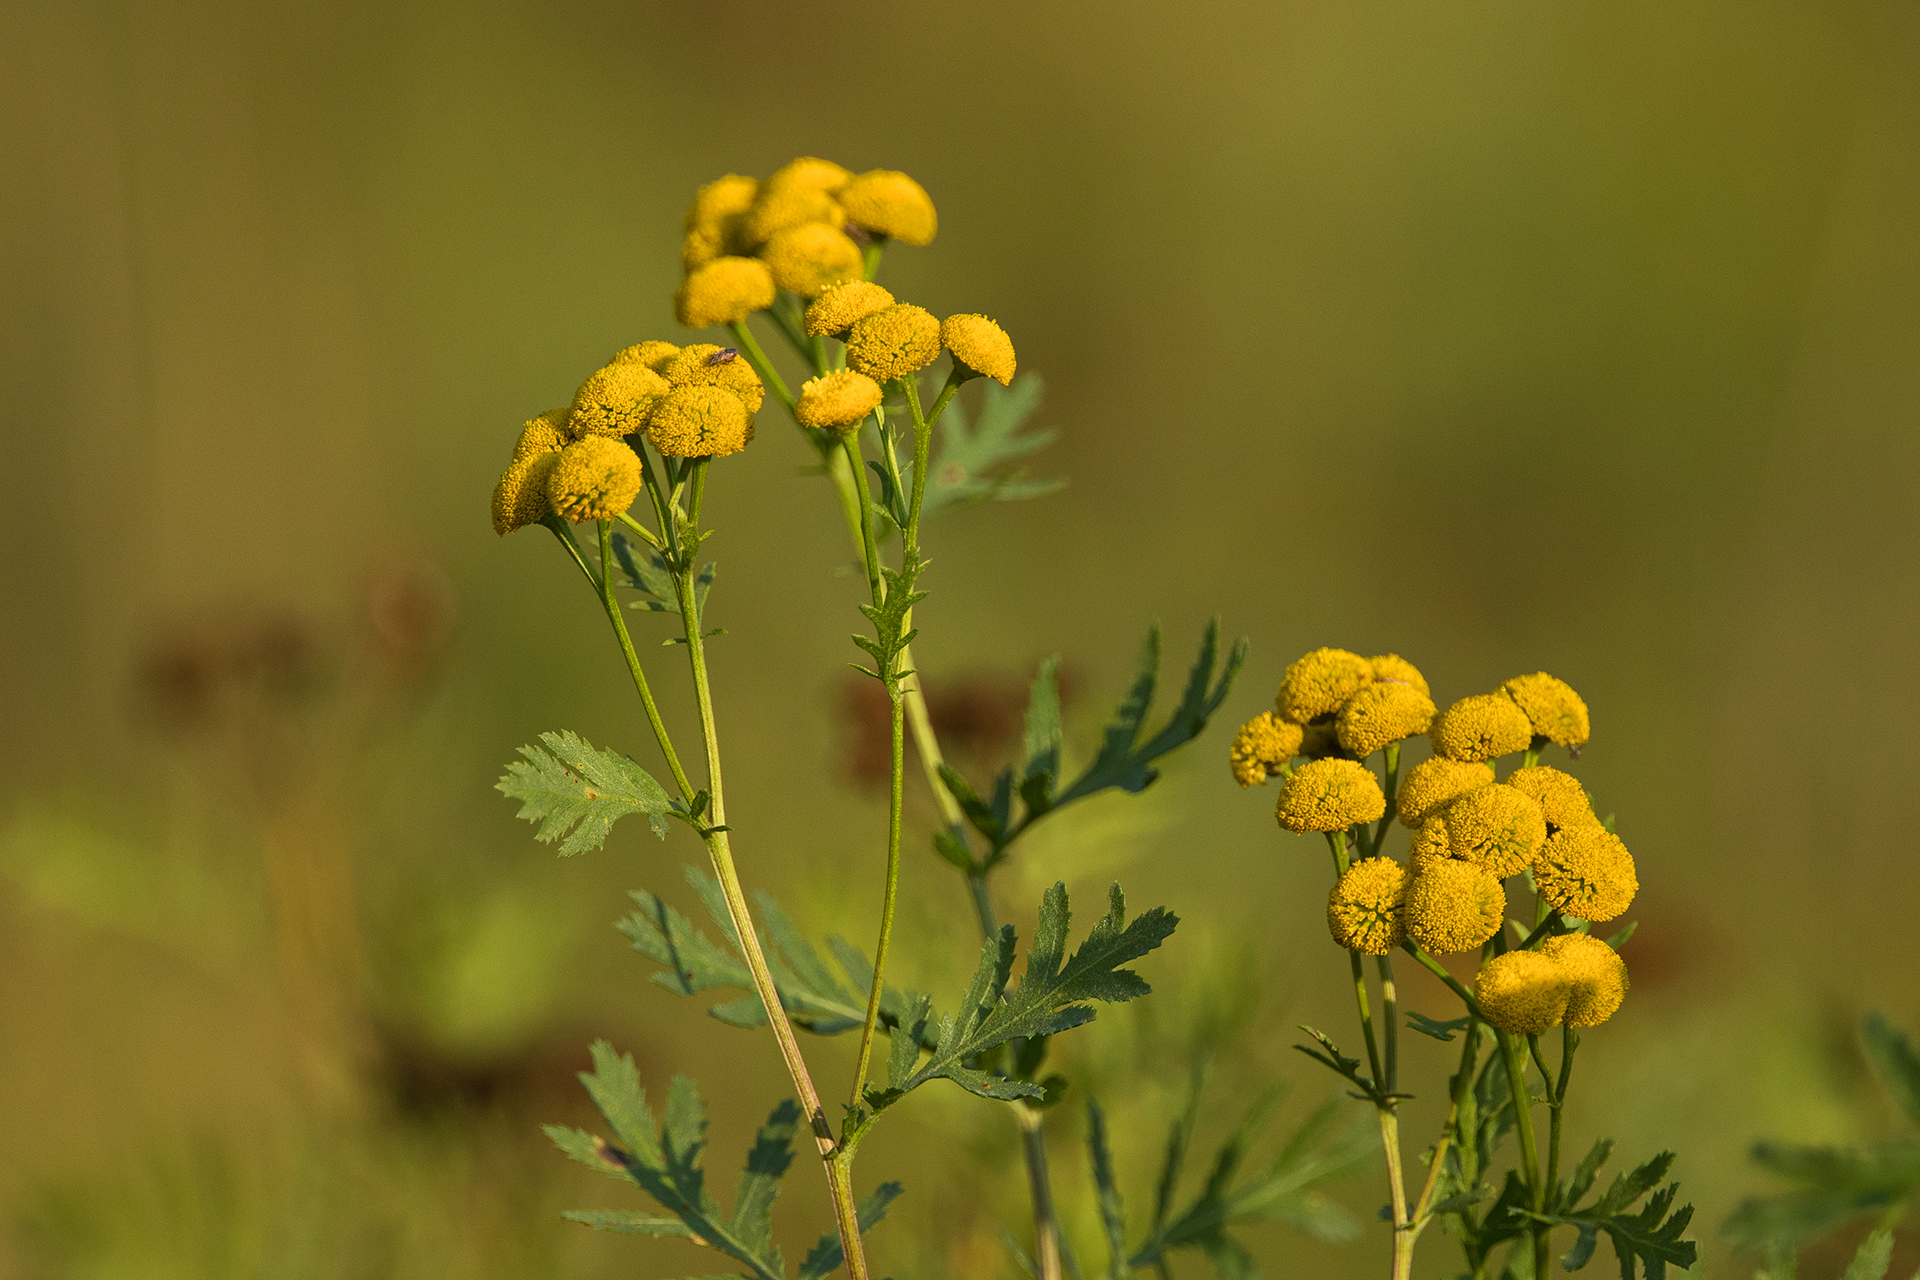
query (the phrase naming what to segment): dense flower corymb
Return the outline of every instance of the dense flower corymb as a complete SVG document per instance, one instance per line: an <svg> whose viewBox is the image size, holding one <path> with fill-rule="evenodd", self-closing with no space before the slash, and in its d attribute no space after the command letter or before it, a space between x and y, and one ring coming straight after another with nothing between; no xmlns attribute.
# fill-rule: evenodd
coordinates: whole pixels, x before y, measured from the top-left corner
<svg viewBox="0 0 1920 1280"><path fill-rule="evenodd" d="M1230 747L1230 764L1234 778L1243 789L1259 783L1263 784L1271 777L1282 772L1301 746L1303 734L1300 726L1281 720L1271 712L1263 712L1241 726Z"/></svg>
<svg viewBox="0 0 1920 1280"><path fill-rule="evenodd" d="M647 425L647 438L663 457L725 456L741 451L753 437L752 416L738 396L720 386L693 385L674 388L657 406Z"/></svg>
<svg viewBox="0 0 1920 1280"><path fill-rule="evenodd" d="M1418 669L1411 663L1397 654L1375 655L1368 659L1375 681L1396 681L1412 685L1422 694L1431 697L1431 691L1427 681Z"/></svg>
<svg viewBox="0 0 1920 1280"><path fill-rule="evenodd" d="M1350 696L1374 679L1369 661L1350 651L1332 648L1321 648L1307 654L1288 666L1283 674L1275 709L1285 719L1301 724L1337 713Z"/></svg>
<svg viewBox="0 0 1920 1280"><path fill-rule="evenodd" d="M1569 998L1565 1014L1565 1025L1577 1028L1599 1025L1611 1017L1621 1005L1629 985L1627 968L1619 954L1604 941L1583 933L1574 933L1548 939L1541 947L1541 953L1558 962L1570 979Z"/></svg>
<svg viewBox="0 0 1920 1280"><path fill-rule="evenodd" d="M804 384L794 406L795 419L805 427L835 429L856 426L882 403L882 391L879 385L866 375L850 370L839 370L815 377Z"/></svg>
<svg viewBox="0 0 1920 1280"><path fill-rule="evenodd" d="M1534 878L1541 894L1555 909L1585 921L1601 922L1615 918L1627 910L1638 890L1637 877L1632 856L1618 837L1598 825L1561 828L1543 844L1533 863Z"/></svg>
<svg viewBox="0 0 1920 1280"><path fill-rule="evenodd" d="M666 380L643 364L630 361L616 361L591 374L576 392L568 422L568 435L573 438L588 435L617 439L642 429L648 415L668 389Z"/></svg>
<svg viewBox="0 0 1920 1280"><path fill-rule="evenodd" d="M804 330L811 336L842 336L859 320L896 304L894 296L881 286L862 279L828 286L808 307L804 315Z"/></svg>
<svg viewBox="0 0 1920 1280"><path fill-rule="evenodd" d="M772 306L777 292L769 267L757 258L724 255L705 263L689 274L675 295L676 317L683 326L696 329L742 321L754 312Z"/></svg>
<svg viewBox="0 0 1920 1280"><path fill-rule="evenodd" d="M1417 828L1431 815L1459 796L1493 782L1495 777L1493 769L1484 763L1454 761L1442 756L1435 756L1414 766L1400 784L1396 797L1396 806L1400 821L1408 827Z"/></svg>
<svg viewBox="0 0 1920 1280"><path fill-rule="evenodd" d="M1488 1022L1512 1035L1538 1035L1560 1022L1568 1007L1571 983L1568 972L1552 958L1537 952L1515 951L1492 958L1482 967L1475 984L1475 998Z"/></svg>
<svg viewBox="0 0 1920 1280"><path fill-rule="evenodd" d="M569 406L549 410L526 422L513 450L512 460L517 461L537 453L556 452L570 439L567 426L570 413Z"/></svg>
<svg viewBox="0 0 1920 1280"><path fill-rule="evenodd" d="M1363 758L1390 744L1427 731L1435 714L1434 704L1428 696L1407 682L1376 682L1359 689L1349 697L1339 712L1335 722L1338 740L1344 749Z"/></svg>
<svg viewBox="0 0 1920 1280"><path fill-rule="evenodd" d="M664 376L670 387L715 386L730 391L738 397L750 413L757 412L764 400L764 386L747 360L734 349L707 344L691 344L680 351L665 365Z"/></svg>
<svg viewBox="0 0 1920 1280"><path fill-rule="evenodd" d="M937 231L937 214L932 201L920 184L900 171L876 170L855 176L837 193L847 219L867 230L918 246L930 243Z"/></svg>
<svg viewBox="0 0 1920 1280"><path fill-rule="evenodd" d="M1407 871L1391 858L1369 858L1354 862L1336 883L1329 896L1327 915L1330 932L1337 943L1349 950L1374 955L1388 954L1405 938L1404 905Z"/></svg>
<svg viewBox="0 0 1920 1280"><path fill-rule="evenodd" d="M1541 804L1511 786L1495 783L1460 796L1445 808L1443 815L1450 838L1453 856L1478 864L1500 880L1518 874L1530 864L1546 838L1546 824Z"/></svg>
<svg viewBox="0 0 1920 1280"><path fill-rule="evenodd" d="M1528 718L1534 734L1554 743L1576 749L1588 741L1590 734L1589 712L1585 703L1569 685L1545 671L1509 679L1501 686Z"/></svg>
<svg viewBox="0 0 1920 1280"><path fill-rule="evenodd" d="M1297 768L1283 785L1276 808L1276 819L1282 826L1296 833L1341 831L1354 824L1374 821L1385 813L1385 797L1373 773L1358 762L1336 759L1313 760Z"/></svg>
<svg viewBox="0 0 1920 1280"><path fill-rule="evenodd" d="M548 482L560 455L557 450L530 454L511 463L497 483L492 500L492 522L496 533L503 536L522 527L540 522L553 513L547 490Z"/></svg>
<svg viewBox="0 0 1920 1280"><path fill-rule="evenodd" d="M1549 766L1532 766L1515 770L1506 780L1507 784L1540 802L1550 828L1599 825L1590 801L1580 783L1570 775Z"/></svg>
<svg viewBox="0 0 1920 1280"><path fill-rule="evenodd" d="M927 310L911 304L895 304L861 318L853 324L847 338L847 362L850 367L882 383L918 371L934 361L940 350L940 324Z"/></svg>
<svg viewBox="0 0 1920 1280"><path fill-rule="evenodd" d="M1503 692L1464 698L1454 703L1437 717L1429 733L1435 753L1459 761L1483 761L1525 750L1531 742L1532 727L1524 712Z"/></svg>
<svg viewBox="0 0 1920 1280"><path fill-rule="evenodd" d="M1408 885L1405 910L1409 939L1433 956L1470 951L1479 947L1501 929L1507 911L1504 885L1479 866L1442 857L1425 863L1415 869Z"/></svg>
<svg viewBox="0 0 1920 1280"><path fill-rule="evenodd" d="M948 317L941 325L941 342L950 352L957 368L965 375L990 377L1003 385L1009 385L1016 370L1016 356L1011 340L999 324L986 316L974 314L961 314Z"/></svg>
<svg viewBox="0 0 1920 1280"><path fill-rule="evenodd" d="M570 444L559 453L548 482L548 496L555 513L573 522L606 519L626 510L641 491L642 475L639 460L632 450L622 442L597 435L588 435Z"/></svg>

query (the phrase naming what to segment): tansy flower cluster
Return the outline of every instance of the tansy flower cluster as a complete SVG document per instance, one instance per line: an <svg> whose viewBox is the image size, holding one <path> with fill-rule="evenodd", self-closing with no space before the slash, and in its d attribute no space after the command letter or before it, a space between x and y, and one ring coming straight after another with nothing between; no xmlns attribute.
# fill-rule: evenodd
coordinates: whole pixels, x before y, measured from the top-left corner
<svg viewBox="0 0 1920 1280"><path fill-rule="evenodd" d="M502 535L557 515L572 522L610 518L628 509L643 487L643 466L636 448L642 439L664 458L714 457L740 452L754 436L753 416L765 396L759 377L735 349L708 344L679 345L650 340L625 349L583 382L568 406L547 411L525 423L493 495L493 528Z"/></svg>
<svg viewBox="0 0 1920 1280"><path fill-rule="evenodd" d="M1538 897L1537 948L1490 956L1475 983L1476 999L1487 1021L1512 1033L1536 1033L1553 1025L1594 1026L1618 1009L1627 986L1626 967L1612 947L1580 930L1587 924L1612 920L1627 910L1639 886L1633 861L1623 842L1596 816L1586 792L1572 775L1537 762L1538 751L1551 742L1577 752L1591 734L1587 705L1568 684L1544 672L1513 678L1491 693L1468 696L1437 712L1425 677L1406 659L1322 647L1288 666L1273 707L1240 726L1228 753L1232 774L1242 788L1282 777L1275 818L1289 832L1326 834L1340 872L1326 905L1329 930L1336 943L1357 954L1384 955L1407 944L1431 956L1473 951L1491 944L1507 924L1509 881L1521 876ZM1382 855L1389 807L1413 834L1406 863ZM1399 744L1426 733L1434 754L1400 776ZM1524 753L1524 762L1501 779L1494 768L1501 757ZM1384 750L1386 766L1377 776L1367 759Z"/></svg>

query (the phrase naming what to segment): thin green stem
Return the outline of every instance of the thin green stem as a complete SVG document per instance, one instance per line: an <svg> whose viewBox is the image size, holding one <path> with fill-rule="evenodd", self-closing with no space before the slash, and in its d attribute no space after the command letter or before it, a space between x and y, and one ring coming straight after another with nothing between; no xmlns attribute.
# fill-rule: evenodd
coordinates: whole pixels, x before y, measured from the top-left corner
<svg viewBox="0 0 1920 1280"><path fill-rule="evenodd" d="M759 345L745 321L735 321L729 325L739 349L747 358L763 382L791 413L795 403L794 397Z"/></svg>
<svg viewBox="0 0 1920 1280"><path fill-rule="evenodd" d="M656 550L664 550L664 545L656 534L633 518L629 512L622 511L614 518L629 531Z"/></svg>
<svg viewBox="0 0 1920 1280"><path fill-rule="evenodd" d="M1401 944L1403 950L1439 978L1461 998L1469 1013L1476 1018L1482 1018L1482 1014L1473 995L1435 959L1410 941Z"/></svg>
<svg viewBox="0 0 1920 1280"><path fill-rule="evenodd" d="M1349 951L1350 968L1353 979L1357 1009L1364 1034L1372 1077L1376 1089L1385 1089L1385 1079L1366 987L1364 969L1359 952ZM1349 865L1345 830L1327 833L1328 844L1332 852L1338 875L1344 875Z"/></svg>
<svg viewBox="0 0 1920 1280"><path fill-rule="evenodd" d="M1549 1106L1557 1106L1557 1100L1553 1092L1553 1077L1540 1046L1538 1036L1530 1034L1526 1037L1530 1059L1542 1077L1544 1086L1548 1093Z"/></svg>
<svg viewBox="0 0 1920 1280"><path fill-rule="evenodd" d="M1021 1133L1035 1218L1035 1258L1038 1280L1062 1280L1060 1241L1057 1215L1051 1194L1042 1113L1022 1103L1014 1103L1014 1111Z"/></svg>
<svg viewBox="0 0 1920 1280"><path fill-rule="evenodd" d="M876 235L864 246L863 257L864 278L870 282L875 278L880 267L886 243L886 236Z"/></svg>
<svg viewBox="0 0 1920 1280"><path fill-rule="evenodd" d="M1513 1037L1496 1026L1494 1030L1506 1067L1524 1166L1524 1179L1529 1193L1530 1207L1536 1213L1543 1213L1545 1205L1540 1166L1531 1113L1531 1101L1524 1077L1524 1063ZM1546 1225L1537 1221L1530 1225L1537 1275L1545 1275L1548 1234Z"/></svg>
<svg viewBox="0 0 1920 1280"><path fill-rule="evenodd" d="M1373 836L1369 856L1376 857L1380 855L1387 834L1396 815L1396 796L1399 765L1400 743L1394 742L1387 745L1385 757L1385 780L1384 785L1385 811L1378 823Z"/></svg>
<svg viewBox="0 0 1920 1280"><path fill-rule="evenodd" d="M920 404L916 375L910 374L900 380L904 386L914 429L914 464L908 526L903 532L904 545L909 559L917 548L918 531L929 461L931 432L930 423Z"/></svg>
<svg viewBox="0 0 1920 1280"><path fill-rule="evenodd" d="M583 573L598 596L601 590L600 576L588 566L578 545L574 539L570 528L563 518L556 515L547 517L542 523L552 532L569 554L572 560Z"/></svg>
<svg viewBox="0 0 1920 1280"><path fill-rule="evenodd" d="M873 604L877 607L883 603L885 594L873 526L871 497L866 480L856 433L849 432L842 436L842 448L851 472L859 504L863 559Z"/></svg>
<svg viewBox="0 0 1920 1280"><path fill-rule="evenodd" d="M999 932L999 925L988 887L987 872L983 870L967 874L966 879L983 938L990 939Z"/></svg>
<svg viewBox="0 0 1920 1280"><path fill-rule="evenodd" d="M926 416L926 422L930 426L937 422L966 379L958 367L950 368L948 376L934 403Z"/></svg>
<svg viewBox="0 0 1920 1280"><path fill-rule="evenodd" d="M1376 957L1377 974L1382 990L1386 1074L1383 1090L1391 1096L1397 1091L1397 996L1390 956L1383 954Z"/></svg>
<svg viewBox="0 0 1920 1280"><path fill-rule="evenodd" d="M711 459L710 457L701 457L694 461L689 482L687 517L689 525L696 528L699 526L706 479Z"/></svg>
<svg viewBox="0 0 1920 1280"><path fill-rule="evenodd" d="M1557 1084L1553 1086L1550 1095L1551 1110L1550 1119L1549 1150L1546 1181L1549 1195L1557 1198L1563 1112L1575 1054L1579 1043L1578 1033L1574 1028L1563 1025L1562 1050Z"/></svg>
<svg viewBox="0 0 1920 1280"><path fill-rule="evenodd" d="M886 876L881 920L875 952L873 977L860 1041L850 1105L858 1105L863 1095L880 1008L899 881L902 829L905 762L904 758L905 738L903 696L896 686L891 699L892 756Z"/></svg>
<svg viewBox="0 0 1920 1280"><path fill-rule="evenodd" d="M612 573L604 572L598 578L599 596L615 633L654 735L683 798L692 799L694 790L674 748L640 663L615 592ZM603 569L613 563L610 521L597 521L601 557Z"/></svg>

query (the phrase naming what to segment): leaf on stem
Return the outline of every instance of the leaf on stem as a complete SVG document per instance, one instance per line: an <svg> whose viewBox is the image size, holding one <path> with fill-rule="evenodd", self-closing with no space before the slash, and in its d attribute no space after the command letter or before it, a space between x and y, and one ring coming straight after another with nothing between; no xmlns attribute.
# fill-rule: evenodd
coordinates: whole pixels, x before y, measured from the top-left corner
<svg viewBox="0 0 1920 1280"><path fill-rule="evenodd" d="M1129 1259L1125 1242L1125 1222L1124 1203L1114 1175L1104 1113L1097 1101L1090 1098L1088 1102L1089 1146L1098 1204L1109 1252L1109 1277L1113 1280L1126 1280L1130 1274Z"/></svg>
<svg viewBox="0 0 1920 1280"><path fill-rule="evenodd" d="M564 731L541 734L541 745L519 748L524 760L510 763L495 789L523 804L516 816L540 824L535 839L549 843L564 836L558 852L565 857L601 847L612 824L629 813L644 812L654 835L665 838L668 816L676 816L676 807L658 782L628 757L596 749L574 733Z"/></svg>
<svg viewBox="0 0 1920 1280"><path fill-rule="evenodd" d="M1409 1029L1443 1042L1452 1042L1455 1032L1464 1030L1473 1024L1474 1019L1469 1016L1442 1022L1434 1020L1414 1011L1409 1011L1407 1015L1407 1024Z"/></svg>
<svg viewBox="0 0 1920 1280"><path fill-rule="evenodd" d="M1537 1215L1521 1207L1516 1211L1529 1219L1577 1229L1577 1240L1562 1262L1567 1270L1579 1270L1591 1259L1599 1234L1607 1235L1625 1280L1633 1280L1637 1263L1646 1280L1664 1280L1668 1263L1688 1269L1697 1261L1697 1245L1682 1238L1694 1212L1691 1205L1672 1209L1679 1188L1676 1182L1656 1191L1675 1158L1673 1152L1663 1152L1631 1171L1618 1174L1603 1195L1585 1208ZM1581 1165L1597 1171L1611 1149L1609 1143L1604 1151L1598 1146ZM1628 1212L1645 1196L1647 1201L1638 1211Z"/></svg>
<svg viewBox="0 0 1920 1280"><path fill-rule="evenodd" d="M912 673L898 669L897 660L918 632L908 627L911 609L927 595L913 589L927 562L914 551L908 551L900 569L880 568L887 592L881 604L861 604L860 610L874 626L874 637L854 635L852 641L874 660L874 668L854 666L884 683L891 695L897 692L899 680Z"/></svg>
<svg viewBox="0 0 1920 1280"><path fill-rule="evenodd" d="M615 557L627 577L624 585L642 593L645 598L628 604L630 608L647 611L679 614L680 608L672 574L667 562L656 552L647 549L643 556L636 556L633 548L623 534L616 532L610 537ZM717 574L717 564L709 561L695 578L693 586L696 609L704 616L706 599Z"/></svg>
<svg viewBox="0 0 1920 1280"><path fill-rule="evenodd" d="M822 1280L833 1273L844 1261L843 1245L835 1232L824 1233L818 1242L803 1258L798 1274L799 1280ZM905 1189L897 1182L886 1182L875 1188L856 1208L857 1225L862 1236L884 1218L891 1204Z"/></svg>
<svg viewBox="0 0 1920 1280"><path fill-rule="evenodd" d="M1047 446L1058 436L1054 429L1023 430L1024 424L1038 407L1042 390L1041 380L1033 374L1019 375L1008 389L985 381L978 426L970 427L958 400L950 401L936 425L939 443L927 477L922 507L923 518L944 507L979 499L1019 500L1042 496L1064 487L1065 480L1030 481L1019 471L995 474L1003 465Z"/></svg>

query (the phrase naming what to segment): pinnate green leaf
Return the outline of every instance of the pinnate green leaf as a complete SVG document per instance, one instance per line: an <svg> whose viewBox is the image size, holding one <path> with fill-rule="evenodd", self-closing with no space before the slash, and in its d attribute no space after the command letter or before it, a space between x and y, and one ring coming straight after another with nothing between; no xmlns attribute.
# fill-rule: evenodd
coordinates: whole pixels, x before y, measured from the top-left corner
<svg viewBox="0 0 1920 1280"><path fill-rule="evenodd" d="M569 730L541 734L541 746L522 746L523 760L510 763L495 788L523 804L517 816L540 824L535 837L544 843L563 838L559 853L565 857L600 847L614 822L630 813L644 813L654 834L664 839L673 807L668 796L655 779L628 757L597 749Z"/></svg>

